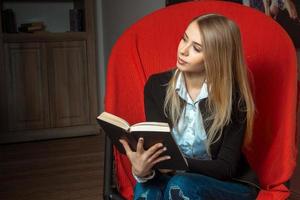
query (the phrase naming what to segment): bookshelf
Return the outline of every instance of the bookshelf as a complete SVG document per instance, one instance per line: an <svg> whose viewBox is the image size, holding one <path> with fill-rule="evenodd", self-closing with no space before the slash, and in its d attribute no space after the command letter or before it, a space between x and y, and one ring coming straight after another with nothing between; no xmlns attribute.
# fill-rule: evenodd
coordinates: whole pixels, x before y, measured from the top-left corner
<svg viewBox="0 0 300 200"><path fill-rule="evenodd" d="M2 13L0 20L0 64L0 82L1 86L0 97L0 119L0 143L19 142L99 134L99 130L95 119L98 113L97 78L95 42L95 11L95 0L0 0L0 6ZM3 20L3 11L7 9L11 9L15 16L16 25L15 32L10 32L4 24L8 21ZM36 22L43 22L44 28L35 32L22 32L17 28L22 25ZM76 27L70 20L70 10L80 9L82 22Z"/></svg>

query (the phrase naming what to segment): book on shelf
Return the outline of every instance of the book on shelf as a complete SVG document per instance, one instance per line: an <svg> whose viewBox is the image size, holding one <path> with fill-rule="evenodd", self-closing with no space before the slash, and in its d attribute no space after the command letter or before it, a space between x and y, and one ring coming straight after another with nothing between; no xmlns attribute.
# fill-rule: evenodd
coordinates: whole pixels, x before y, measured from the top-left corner
<svg viewBox="0 0 300 200"><path fill-rule="evenodd" d="M44 26L44 22L40 21L35 21L37 22L24 23L20 24L21 27L25 27L38 26Z"/></svg>
<svg viewBox="0 0 300 200"><path fill-rule="evenodd" d="M107 112L103 112L97 117L97 121L104 131L107 136L108 136L121 154L126 154L125 150L122 145L119 141L119 139L125 139L133 151L136 151L137 142L140 137L144 138L144 149L146 150L156 143L161 143L168 149L160 156L167 155L171 156L171 159L167 160L158 163L153 167L156 169L163 169L188 170L188 164L186 159L182 153L176 142L172 136L170 127L168 123L160 122L144 122L138 123L131 125L125 120L117 116Z"/></svg>
<svg viewBox="0 0 300 200"><path fill-rule="evenodd" d="M45 27L44 22L29 22L31 23L26 23L20 24L19 28L18 26L18 31L20 32L31 33L39 31L45 31Z"/></svg>
<svg viewBox="0 0 300 200"><path fill-rule="evenodd" d="M69 12L69 19L70 27L70 31L75 32L79 32L84 31L84 10L82 9L70 9Z"/></svg>
<svg viewBox="0 0 300 200"><path fill-rule="evenodd" d="M6 9L2 11L2 24L3 32L6 33L17 33L17 28L15 14L13 10L11 9Z"/></svg>

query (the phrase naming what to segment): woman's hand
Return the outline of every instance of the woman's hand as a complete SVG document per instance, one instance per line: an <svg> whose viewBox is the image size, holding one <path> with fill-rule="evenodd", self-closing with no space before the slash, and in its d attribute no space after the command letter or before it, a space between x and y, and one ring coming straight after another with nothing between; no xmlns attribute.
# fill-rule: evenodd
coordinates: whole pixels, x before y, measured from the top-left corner
<svg viewBox="0 0 300 200"><path fill-rule="evenodd" d="M271 0L263 0L264 7L265 13L267 16L271 16L270 10L270 6Z"/></svg>
<svg viewBox="0 0 300 200"><path fill-rule="evenodd" d="M153 166L157 163L166 160L170 159L170 156L160 156L160 154L167 150L165 146L164 148L162 143L158 143L152 146L147 150L146 149L145 151L143 146L144 142L143 138L139 138L137 145L136 152L132 151L128 144L126 140L123 139L119 140L122 144L126 152L126 154L130 161L132 165L132 170L135 175L139 177L144 177L150 174L151 171Z"/></svg>
<svg viewBox="0 0 300 200"><path fill-rule="evenodd" d="M298 16L297 12L296 7L292 0L285 0L284 3L284 8L287 9L288 12L290 17L291 18L295 20L299 17Z"/></svg>

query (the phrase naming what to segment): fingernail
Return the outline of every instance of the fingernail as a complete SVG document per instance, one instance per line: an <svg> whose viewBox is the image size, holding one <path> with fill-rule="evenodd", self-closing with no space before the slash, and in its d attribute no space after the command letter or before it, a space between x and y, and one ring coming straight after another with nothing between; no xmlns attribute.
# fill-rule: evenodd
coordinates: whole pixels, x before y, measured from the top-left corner
<svg viewBox="0 0 300 200"><path fill-rule="evenodd" d="M167 149L167 147L164 147L163 150L166 151Z"/></svg>
<svg viewBox="0 0 300 200"><path fill-rule="evenodd" d="M162 147L164 145L161 143L159 143L159 147Z"/></svg>
<svg viewBox="0 0 300 200"><path fill-rule="evenodd" d="M167 159L171 159L171 156L167 156Z"/></svg>
<svg viewBox="0 0 300 200"><path fill-rule="evenodd" d="M139 141L143 141L143 138L139 138Z"/></svg>

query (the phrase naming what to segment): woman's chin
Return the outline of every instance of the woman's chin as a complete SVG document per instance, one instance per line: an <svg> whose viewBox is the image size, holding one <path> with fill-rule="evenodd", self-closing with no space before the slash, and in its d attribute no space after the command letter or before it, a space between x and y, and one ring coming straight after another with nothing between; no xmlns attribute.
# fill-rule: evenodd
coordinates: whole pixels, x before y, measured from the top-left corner
<svg viewBox="0 0 300 200"><path fill-rule="evenodd" d="M177 62L176 64L177 68L181 71L186 71L188 69L187 66L188 65L184 65Z"/></svg>

